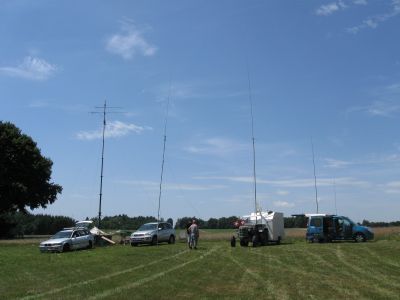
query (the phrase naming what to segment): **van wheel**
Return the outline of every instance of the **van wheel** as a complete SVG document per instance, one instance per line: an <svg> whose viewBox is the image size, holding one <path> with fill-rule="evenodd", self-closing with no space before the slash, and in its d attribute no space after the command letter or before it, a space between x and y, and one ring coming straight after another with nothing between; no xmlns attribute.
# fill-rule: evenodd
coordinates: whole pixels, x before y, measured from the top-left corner
<svg viewBox="0 0 400 300"><path fill-rule="evenodd" d="M355 242L364 242L366 241L365 236L361 233L357 233L354 238Z"/></svg>

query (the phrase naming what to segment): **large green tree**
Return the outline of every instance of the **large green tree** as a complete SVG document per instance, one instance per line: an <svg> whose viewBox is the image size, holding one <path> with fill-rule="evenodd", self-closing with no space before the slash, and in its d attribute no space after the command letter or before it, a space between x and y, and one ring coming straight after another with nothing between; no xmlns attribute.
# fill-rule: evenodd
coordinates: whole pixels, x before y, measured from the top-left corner
<svg viewBox="0 0 400 300"><path fill-rule="evenodd" d="M51 175L52 161L48 158L42 156L40 150L35 142L28 135L21 133L21 130L11 123L0 121L0 214L7 213L13 213L18 211L25 212L27 208L34 209L39 207L46 208L47 205L53 203L57 198L57 194L62 193L62 187L50 181Z"/></svg>

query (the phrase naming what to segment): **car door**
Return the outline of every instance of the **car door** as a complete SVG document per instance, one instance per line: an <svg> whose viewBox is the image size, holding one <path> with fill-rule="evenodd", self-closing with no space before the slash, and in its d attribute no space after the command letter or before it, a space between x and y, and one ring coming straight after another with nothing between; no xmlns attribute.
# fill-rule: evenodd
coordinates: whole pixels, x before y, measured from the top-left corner
<svg viewBox="0 0 400 300"><path fill-rule="evenodd" d="M166 231L167 231L164 223L159 223L158 240L161 241L166 241Z"/></svg>
<svg viewBox="0 0 400 300"><path fill-rule="evenodd" d="M80 236L79 230L78 232L77 230L73 232L71 240L71 245L72 243L71 248L74 249L79 249L80 247L80 242L81 242L79 238Z"/></svg>
<svg viewBox="0 0 400 300"><path fill-rule="evenodd" d="M343 219L343 233L344 239L349 240L353 239L353 225L348 219L344 218Z"/></svg>
<svg viewBox="0 0 400 300"><path fill-rule="evenodd" d="M307 229L307 236L309 240L313 240L314 239L318 240L322 238L323 238L323 217L317 216L315 216L310 218L309 225Z"/></svg>

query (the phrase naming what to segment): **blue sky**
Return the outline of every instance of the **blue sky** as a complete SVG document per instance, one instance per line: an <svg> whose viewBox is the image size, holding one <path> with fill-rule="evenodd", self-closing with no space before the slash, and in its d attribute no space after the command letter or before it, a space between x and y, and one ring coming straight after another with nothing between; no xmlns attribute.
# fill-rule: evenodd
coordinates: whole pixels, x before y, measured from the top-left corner
<svg viewBox="0 0 400 300"><path fill-rule="evenodd" d="M105 149L103 215L157 215L158 187L160 178L166 103L170 92L170 102L161 207L162 218L192 216L205 218L247 214L253 210L251 127L248 80L249 73L254 113L254 132L256 144L257 195L261 208L291 213L315 212L315 199L311 139L314 146L320 212L335 213L335 190L337 212L359 221L398 220L400 209L400 137L398 132L400 111L400 0L251 1L0 1L0 88L1 102L0 119L14 123L37 142L43 154L53 160L53 180L64 187L63 193L52 206L34 212L67 215L77 219L97 216L101 154L101 115L89 114L106 101L109 106L122 107L120 114L109 114Z"/></svg>

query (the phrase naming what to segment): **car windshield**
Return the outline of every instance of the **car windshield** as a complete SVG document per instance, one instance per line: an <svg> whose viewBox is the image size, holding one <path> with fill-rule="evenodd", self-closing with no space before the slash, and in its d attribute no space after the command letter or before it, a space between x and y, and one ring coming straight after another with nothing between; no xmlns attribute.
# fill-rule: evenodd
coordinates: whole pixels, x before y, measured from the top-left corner
<svg viewBox="0 0 400 300"><path fill-rule="evenodd" d="M57 233L53 236L52 235L52 239L67 238L71 237L72 231L61 231Z"/></svg>
<svg viewBox="0 0 400 300"><path fill-rule="evenodd" d="M138 230L139 231L145 231L152 230L156 230L157 226L157 224L145 224L141 226L140 227Z"/></svg>

